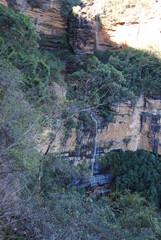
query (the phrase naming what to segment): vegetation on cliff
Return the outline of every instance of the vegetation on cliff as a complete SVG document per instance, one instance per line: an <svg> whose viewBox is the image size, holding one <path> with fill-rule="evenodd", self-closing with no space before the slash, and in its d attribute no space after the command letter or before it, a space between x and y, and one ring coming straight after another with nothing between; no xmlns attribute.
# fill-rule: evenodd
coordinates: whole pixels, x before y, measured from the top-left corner
<svg viewBox="0 0 161 240"><path fill-rule="evenodd" d="M128 47L127 47L119 52L117 52L113 53L109 51L108 50L104 52L96 50L95 54L102 63L107 64L107 63L111 65L116 69L121 72L126 82L126 87L130 90L132 91L135 96L140 96L142 93L143 95L152 97L152 96L156 97L160 95L161 83L161 60L159 50L158 53L155 49L145 50L138 50Z"/></svg>
<svg viewBox="0 0 161 240"><path fill-rule="evenodd" d="M140 66L137 53L129 65L130 70L123 63L123 53L110 59L108 63L101 63L95 56L79 62L79 67L68 76L68 87L67 100L64 96L63 101L59 102L54 91L54 82L66 86L63 76L64 72L63 64L60 58L50 51L40 51L38 42L40 38L36 32L32 22L29 18L21 14L15 13L7 8L0 5L0 192L0 238L5 240L12 239L22 239L26 240L39 239L97 239L129 239L134 240L147 239L161 239L161 220L159 210L137 193L130 193L125 191L121 193L117 191L98 200L96 193L82 191L78 192L75 188L70 188L69 184L73 178L84 177L89 178L89 170L87 164L76 167L66 159L61 160L49 152L45 155L39 150L42 127L51 125L58 133L63 126L72 125L73 116L83 120L87 110L96 109L106 116L104 106L108 107L115 101L130 99L136 94L135 85L129 77L130 73L134 73L133 64L138 63L137 67ZM117 177L116 183L120 188L126 188L143 193L145 197L153 202L160 201L160 171L160 158L148 153L142 155L139 151L133 158L132 154L122 156L111 154L108 160ZM148 63L157 69L157 74L153 69L147 70L151 74L148 79L152 76L154 81L159 76L159 62L153 63L150 55ZM117 158L121 163L123 157L126 161L118 167L113 160ZM142 188L148 188L152 185L152 191L148 196ZM111 62L115 57L119 59L119 67L115 66L115 61ZM137 179L138 186L134 188L133 178ZM142 178L142 168L146 169L146 176ZM64 123L58 127L56 120L60 120ZM138 169L141 160L143 164L139 173ZM143 52L142 64L147 57ZM127 169L129 165L132 169L130 175ZM160 88L159 81L154 89ZM68 2L71 8L72 0ZM51 133L51 143L54 141ZM141 178L141 186L138 185Z"/></svg>
<svg viewBox="0 0 161 240"><path fill-rule="evenodd" d="M128 48L124 51L119 52L121 53L115 54L110 56L109 61L114 67L120 71L121 71L127 82L129 88L133 90L136 95L144 94L146 96L158 96L160 95L161 83L161 63L160 54L154 50L145 51L141 50L137 50L129 48Z"/></svg>
<svg viewBox="0 0 161 240"><path fill-rule="evenodd" d="M96 57L91 57L87 59L77 67L78 71L74 72L69 76L68 81L70 81L70 86L75 85L77 90L72 90L71 87L69 92L68 90L67 99L71 100L77 104L77 108L80 108L80 112L85 111L90 111L90 109L98 109L102 115L107 115L108 109L113 103L121 100L125 101L129 99L134 98L134 94L127 87L127 83L122 73L109 64L104 64L99 61ZM106 107L107 111L103 111Z"/></svg>

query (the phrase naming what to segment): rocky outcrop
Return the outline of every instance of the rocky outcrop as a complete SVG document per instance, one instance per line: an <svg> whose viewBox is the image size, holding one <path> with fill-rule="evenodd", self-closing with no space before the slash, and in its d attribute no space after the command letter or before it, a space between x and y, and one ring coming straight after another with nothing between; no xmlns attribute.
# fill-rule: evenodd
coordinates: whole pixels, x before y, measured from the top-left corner
<svg viewBox="0 0 161 240"><path fill-rule="evenodd" d="M8 6L8 4L6 0L0 0L0 3L3 5Z"/></svg>
<svg viewBox="0 0 161 240"><path fill-rule="evenodd" d="M117 105L115 108L116 115L111 123L107 124L109 125L100 131L99 140L102 147L106 148L111 151L117 149L130 150L134 151L138 149L142 149L161 154L161 100L151 99L140 97L134 106L130 103Z"/></svg>
<svg viewBox="0 0 161 240"><path fill-rule="evenodd" d="M59 41L60 38L66 38L67 32L67 25L66 20L62 17L61 12L61 4L59 0L39 0L35 1L23 0L0 0L1 5L2 4L10 7L17 11L19 11L30 17L34 22L36 26L37 29L44 38L45 36L45 40L42 44L49 48L53 47L54 43L57 44L57 47L64 47L64 43L63 40ZM61 43L62 42L61 46L57 43ZM34 4L30 3L33 2Z"/></svg>
<svg viewBox="0 0 161 240"><path fill-rule="evenodd" d="M145 8L143 12L137 11L134 6L124 5L121 11L116 11L117 14L112 17L111 10L106 7L107 0L95 0L91 1L83 0L81 6L73 7L73 13L69 14L68 25L68 35L70 43L75 53L92 53L97 49L101 50L110 49L116 49L123 45L128 45L136 48L146 46L151 44L156 45L161 48L161 26L160 22L161 14L158 10L161 6L160 1L151 1L150 8ZM100 155L109 151L119 149L136 151L138 149L142 149L161 154L161 100L140 97L136 103L135 106L129 102L115 105L112 110L115 114L114 119L109 122L100 119L101 124L97 138ZM66 37L67 33L67 25L65 20L61 14L61 5L59 0L38 0L34 1L24 0L0 0L0 3L7 6L8 5L16 10L22 12L33 19L39 32L45 37L45 43L46 47L52 47L55 40L57 45L58 39ZM63 137L63 131L60 131L56 137L52 151L60 153L64 152L65 155L69 157L77 156L77 159L91 158L93 149L93 139L92 134L94 127L91 122L91 129L82 129L81 139L79 139L76 129L72 129L70 135L62 145ZM50 132L49 128L44 134L46 139ZM46 146L43 146L42 151L46 151ZM59 87L55 85L56 91L59 91ZM64 42L61 46L64 47Z"/></svg>
<svg viewBox="0 0 161 240"><path fill-rule="evenodd" d="M126 103L117 104L111 109L114 114L114 118L110 121L100 120L100 124L98 125L97 146L98 146L97 153L102 155L110 151L115 150L121 149L124 151L128 150L135 151L138 149L142 149L150 151L156 153L161 154L161 99L144 98L142 95L136 102L135 104L130 102ZM86 128L81 127L81 133L74 129L71 130L71 134L65 142L63 139L63 132L59 132L57 136L53 145L52 151L61 155L67 157L71 160L75 159L75 160L79 162L82 160L92 159L94 144L95 134L95 126L91 119L91 128L86 129ZM64 147L62 147L62 142L64 142ZM81 137L81 141L77 140Z"/></svg>
<svg viewBox="0 0 161 240"><path fill-rule="evenodd" d="M40 43L49 48L56 44L63 48L65 40L63 42L61 38L66 38L68 34L69 41L72 48L75 53L93 53L96 49L101 50L107 50L105 49L115 50L127 45L136 48L147 48L147 46L155 46L161 50L161 13L159 10L161 7L161 2L156 0L147 1L147 5L144 1L137 1L132 4L129 4L130 1L117 1L114 5L112 1L100 0L82 0L81 6L75 6L72 13L69 14L68 23L68 28L66 19L62 17L61 12L62 5L60 0L0 0L0 4L7 5L18 11L22 12L26 15L32 18L35 23L38 30L46 39Z"/></svg>
<svg viewBox="0 0 161 240"><path fill-rule="evenodd" d="M92 11L93 3L87 1L83 1L85 2L79 7L79 6L73 8L73 12L70 13L68 17L68 38L71 46L74 52L78 54L81 53L88 53L90 54L94 52L97 47L98 41L97 37L99 25L96 13L92 13Z"/></svg>
<svg viewBox="0 0 161 240"><path fill-rule="evenodd" d="M93 53L96 49L100 50L104 50L108 49L115 50L119 48L127 45L131 47L138 48L146 48L150 46L156 47L161 50L161 13L159 10L161 7L161 2L153 0L146 3L141 1L137 1L130 5L127 1L117 1L114 5L112 2L114 1L97 0L89 1L83 0L81 7L75 7L73 10L73 14L70 15L68 24L69 28L69 40L71 45L73 49L76 53Z"/></svg>

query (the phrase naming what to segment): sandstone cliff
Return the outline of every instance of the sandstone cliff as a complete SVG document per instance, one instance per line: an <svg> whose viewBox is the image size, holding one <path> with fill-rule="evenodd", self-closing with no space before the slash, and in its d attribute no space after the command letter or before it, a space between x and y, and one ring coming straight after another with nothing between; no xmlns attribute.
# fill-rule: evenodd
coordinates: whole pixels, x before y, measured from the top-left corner
<svg viewBox="0 0 161 240"><path fill-rule="evenodd" d="M132 5L132 1L116 1L95 0L91 1L83 0L83 4L79 7L75 7L73 10L73 14L70 14L69 19L69 37L70 43L73 49L77 53L93 53L96 49L103 50L109 49L113 50L127 45L131 47L138 48L146 48L151 46L159 48L161 51L161 13L159 10L161 7L161 2L157 1L134 1Z"/></svg>
<svg viewBox="0 0 161 240"><path fill-rule="evenodd" d="M150 151L156 153L161 154L161 99L155 99L145 98L142 96L135 102L137 103L133 104L131 102L118 104L114 106L111 110L115 113L112 121L108 122L100 118L100 123L98 127L97 145L99 148L99 154L104 154L110 151L115 150L121 149L125 151L128 150L134 151L138 149L142 149ZM86 128L81 127L81 133L74 129L71 130L71 134L62 148L64 142L63 135L63 131L58 134L56 138L52 148L52 152L61 153L68 157L72 160L74 159L79 161L83 159L91 159L93 153L95 133L95 126L91 120L91 128L87 130ZM44 146L44 151L47 147Z"/></svg>
<svg viewBox="0 0 161 240"><path fill-rule="evenodd" d="M32 6L32 5L31 3L30 5L28 0L13 0L15 1L7 0L0 0L0 3L4 5L9 6L14 9L14 10L19 11L33 19L37 29L40 33L46 40L44 44L48 47L53 47L54 43L54 39L56 42L61 38L65 38L67 34L67 27L66 20L62 17L61 12L61 5L59 0L47 0L49 1L44 0L38 1L39 4ZM63 48L63 43L62 46Z"/></svg>
<svg viewBox="0 0 161 240"><path fill-rule="evenodd" d="M136 1L132 4L133 1L117 1L112 4L113 1L99 0L101 1L95 0L90 1L86 0L82 0L82 4L73 8L73 13L70 13L67 27L67 21L61 16L61 2L58 0L42 0L32 1L38 4L31 5L29 0L0 0L0 3L7 6L8 5L17 10L22 12L33 19L39 32L44 35L49 39L57 39L67 37L68 34L70 44L75 53L93 53L96 49L103 50L109 49L114 50L127 45L136 48L146 48L150 46L156 47L161 50L161 13L159 10L161 7L161 2L156 0L144 1ZM52 41L48 41L47 45L52 45Z"/></svg>
<svg viewBox="0 0 161 240"><path fill-rule="evenodd" d="M112 19L111 12L105 6L106 1L101 1L95 0L91 1L83 0L82 5L73 9L74 13L69 15L68 26L68 31L69 41L75 53L92 53L97 49L103 50L107 49L115 49L127 44L128 45L137 48L150 45L157 45L161 50L161 35L160 22L161 14L158 10L161 6L160 1L151 1L152 5L143 12L137 11L133 6L129 7L128 4L121 12L117 10L116 15ZM116 149L131 150L142 149L152 151L161 154L161 132L160 128L161 124L161 100L144 98L140 97L134 106L130 103L116 105L113 109L115 116L112 122L106 122L100 118L101 124L98 133L98 141L100 149L100 153L104 153ZM9 4L17 10L22 12L33 19L40 33L50 39L59 39L67 36L67 25L66 21L62 16L60 12L61 6L59 0L39 1L41 4L35 7L31 6L27 0L0 0L0 3L7 6ZM82 157L84 152L87 157L92 154L93 144L93 137L91 137L90 131L92 132L95 126L91 125L91 129L89 132L84 129L82 131L81 145L78 144L78 135L75 129L72 128L71 135L62 149L62 142L63 132L60 133L53 145L55 146L52 150L56 152L67 152L67 155ZM46 151L46 145L42 149ZM45 132L46 136L50 130Z"/></svg>

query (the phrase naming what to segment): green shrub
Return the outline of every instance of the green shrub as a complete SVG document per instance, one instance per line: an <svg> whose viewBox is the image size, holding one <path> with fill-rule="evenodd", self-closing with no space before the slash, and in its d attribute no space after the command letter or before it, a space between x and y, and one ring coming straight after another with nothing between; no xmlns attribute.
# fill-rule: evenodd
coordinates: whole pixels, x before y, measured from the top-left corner
<svg viewBox="0 0 161 240"><path fill-rule="evenodd" d="M41 114L32 107L26 99L21 89L21 82L23 81L23 77L21 73L14 67L9 63L0 61L0 87L2 94L1 93L0 106L0 152L3 154L12 156L16 161L15 165L19 168L31 168L34 166L36 171L37 164L39 163L39 159L37 150L35 149L36 145L32 135L36 133L38 123L37 119L41 118ZM25 134L32 125L33 123L33 127L29 132ZM9 147L13 145L13 149ZM30 149L30 151L27 150Z"/></svg>
<svg viewBox="0 0 161 240"><path fill-rule="evenodd" d="M22 14L18 13L15 13L10 9L2 5L0 5L0 28L1 36L0 40L1 44L0 46L0 50L6 52L7 50L8 54L6 55L11 55L14 50L19 54L23 53L30 54L36 51L37 51L38 46L37 41L39 38L38 34L36 33L35 28L31 20L27 17ZM4 50L6 46L6 51L4 51Z"/></svg>

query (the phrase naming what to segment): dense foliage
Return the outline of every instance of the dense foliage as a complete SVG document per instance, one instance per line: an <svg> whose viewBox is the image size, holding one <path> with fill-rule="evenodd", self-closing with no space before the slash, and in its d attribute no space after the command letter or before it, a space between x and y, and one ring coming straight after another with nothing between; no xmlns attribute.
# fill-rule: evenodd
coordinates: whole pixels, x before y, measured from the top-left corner
<svg viewBox="0 0 161 240"><path fill-rule="evenodd" d="M31 98L35 98L36 101L40 97L44 100L49 100L50 94L48 87L51 83L51 79L54 77L57 81L60 77L60 73L62 69L62 65L58 59L53 55L46 53L41 53L38 49L38 44L39 36L36 32L33 24L29 18L21 14L16 14L11 10L1 5L0 6L0 57L12 63L15 67L19 69L24 76L23 81L23 91L31 90L27 92L29 93ZM55 71L54 76L53 75L53 71Z"/></svg>
<svg viewBox="0 0 161 240"><path fill-rule="evenodd" d="M161 63L160 56L154 52L152 51L134 50L136 49L127 48L127 49L117 54L110 57L109 59L109 63L111 64L117 69L122 72L123 75L128 85L129 89L133 90L136 95L140 95L142 93L146 95L154 96L158 96L160 95L161 83Z"/></svg>
<svg viewBox="0 0 161 240"><path fill-rule="evenodd" d="M146 96L152 96L157 97L160 95L161 83L161 62L159 53L158 53L154 50L138 50L131 48L127 47L127 48L117 53L113 53L109 51L102 52L97 50L95 54L101 62L105 64L109 63L111 65L116 69L121 72L126 81L126 87L130 90L136 95L134 96L140 96L140 94L144 94Z"/></svg>
<svg viewBox="0 0 161 240"><path fill-rule="evenodd" d="M31 239L51 239L55 238L60 239L90 239L88 240L97 239L109 239L113 240L121 238L134 240L147 239L145 240L160 239L161 234L160 229L161 220L158 213L156 211L145 199L136 194L123 194L116 192L97 201L94 194L92 196L88 195L84 192L79 192L74 189L66 187L65 182L71 175L76 173L71 164L67 162L61 165L61 164L51 158L46 158L43 164L43 178L41 178L41 192L36 192L37 183L37 179L33 179L31 184L27 188L21 199L17 197L17 202L12 201L12 212L6 212L8 216L8 224L4 224L5 214L2 219L2 226L0 234L3 234L4 239L22 239L26 240ZM66 171L67 176L65 176L64 171Z"/></svg>
<svg viewBox="0 0 161 240"><path fill-rule="evenodd" d="M48 127L59 132L64 125L70 131L74 124L72 119L79 114L80 121L89 121L87 111L93 108L107 114L107 109L113 101L126 100L134 96L134 86L130 91L131 86L127 80L127 68L118 68L110 58L110 63L101 63L95 56L79 62L77 70L68 77L68 99L59 102L55 96L54 87L55 82L66 88L62 73L64 69L61 60L53 53L46 51L40 51L38 43L40 39L30 19L21 14L17 14L7 8L0 5L0 239L21 239L25 240L40 239L48 240L53 239L63 240L82 239L96 240L105 239L109 240L122 239L138 240L143 239L161 239L161 224L160 213L146 200L137 194L123 194L116 192L97 200L97 193L81 191L79 192L68 186L73 178L89 178L90 174L87 163L77 167L65 159L60 159L53 154L43 155L40 150L43 139L41 132L44 126L48 131ZM143 192L145 197L159 205L160 197L160 157L140 152L135 154L119 155L111 153L110 158L103 160L102 164L106 165L101 167L104 171L108 163L118 176L116 181L119 188L129 188L133 191ZM75 1L63 1L65 9L65 15L70 11ZM123 62L124 56L119 54L120 66ZM33 8L35 3L40 1L29 1ZM133 179L137 180L137 189L134 183ZM130 65L135 64L136 56ZM159 63L153 65L159 69ZM149 199L145 190L149 191ZM52 144L53 135L51 133L51 142ZM127 167L131 168L130 175ZM117 157L117 165L115 160ZM118 169L118 161L120 161Z"/></svg>
<svg viewBox="0 0 161 240"><path fill-rule="evenodd" d="M109 166L112 173L116 176L115 185L120 189L128 189L134 192L136 191L143 194L143 196L147 198L151 203L156 204L156 206L161 206L161 184L160 186L161 178L161 157L160 157L149 152L140 150L136 152L129 152L131 151L123 152L122 151L116 152L112 152L103 158L101 164L103 169Z"/></svg>
<svg viewBox="0 0 161 240"><path fill-rule="evenodd" d="M71 91L68 91L68 96L67 94L68 99L75 101L78 104L77 108L89 110L93 108L95 109L99 109L101 113L105 116L108 111L108 107L113 103L121 100L125 101L129 99L134 98L134 93L127 88L127 83L121 71L116 70L112 65L108 64L104 64L99 61L96 57L89 57L84 63L80 62L80 67L79 65L80 70L75 72L71 74L69 78L70 84L75 86L75 90ZM103 111L106 107L106 112Z"/></svg>

